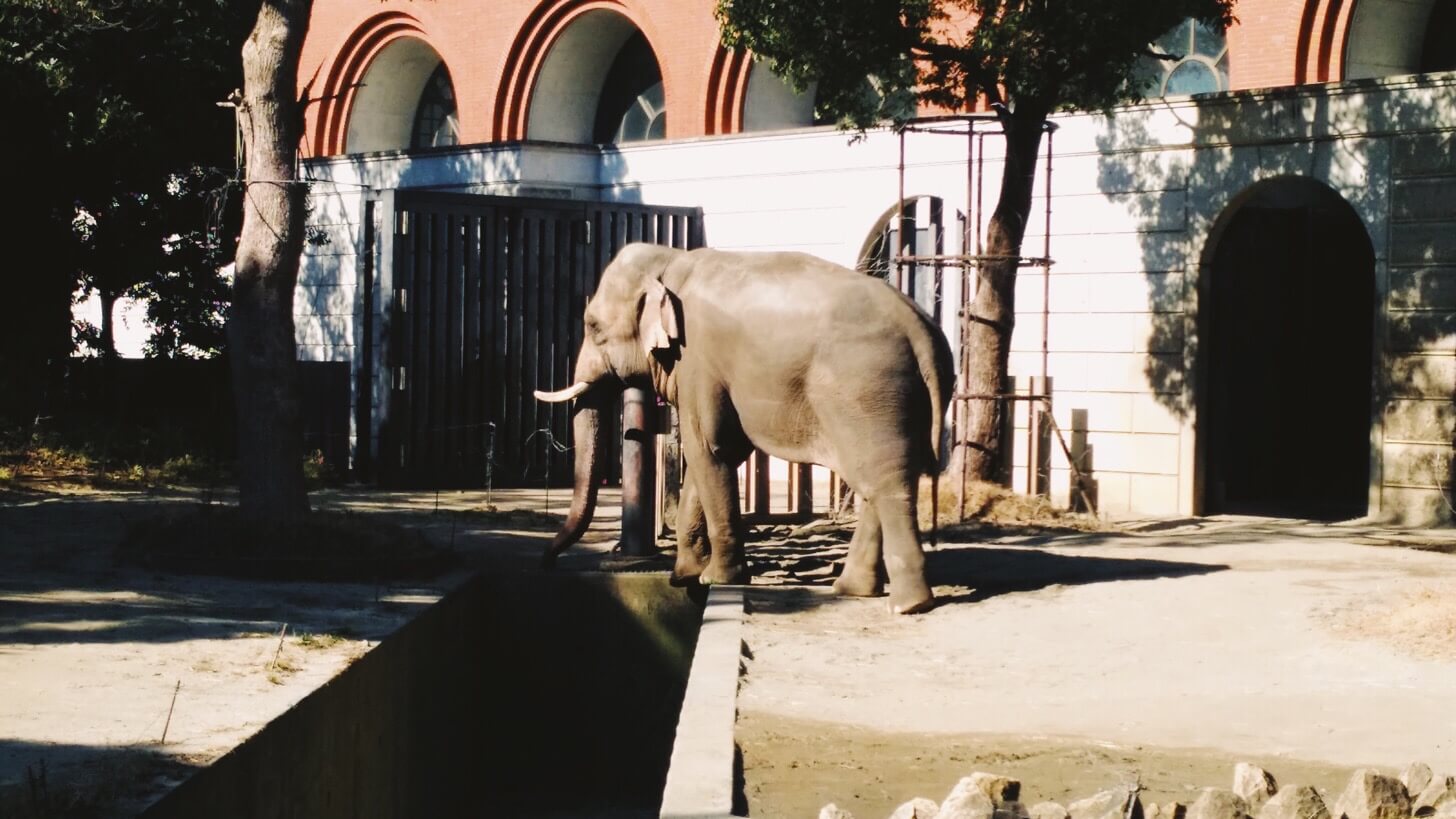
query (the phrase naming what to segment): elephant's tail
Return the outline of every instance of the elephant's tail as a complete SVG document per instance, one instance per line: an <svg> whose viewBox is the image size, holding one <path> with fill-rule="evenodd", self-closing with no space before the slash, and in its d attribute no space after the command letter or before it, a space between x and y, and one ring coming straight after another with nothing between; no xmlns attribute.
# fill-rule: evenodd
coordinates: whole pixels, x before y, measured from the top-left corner
<svg viewBox="0 0 1456 819"><path fill-rule="evenodd" d="M949 345L943 333L927 317L923 317L927 333L913 344L918 365L926 387L930 414L927 447L923 473L936 477L940 473L942 437L944 433L946 413L954 387L953 359Z"/></svg>
<svg viewBox="0 0 1456 819"><path fill-rule="evenodd" d="M928 536L931 546L935 545L938 526L939 480L941 470L942 438L944 434L946 413L954 388L954 364L949 344L942 331L929 317L922 314L921 318L926 331L914 343L916 357L927 391L929 415L929 439L926 443L926 454L923 472L931 477L931 516Z"/></svg>

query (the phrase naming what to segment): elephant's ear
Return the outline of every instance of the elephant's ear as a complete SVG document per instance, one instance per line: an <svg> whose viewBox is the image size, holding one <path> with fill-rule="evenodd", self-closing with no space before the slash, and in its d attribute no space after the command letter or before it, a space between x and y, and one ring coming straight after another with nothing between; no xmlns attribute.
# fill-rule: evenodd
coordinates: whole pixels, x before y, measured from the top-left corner
<svg viewBox="0 0 1456 819"><path fill-rule="evenodd" d="M641 337L643 345L649 354L656 350L671 349L672 345L681 342L681 332L675 300L671 292L656 277L648 277L645 286L641 318Z"/></svg>

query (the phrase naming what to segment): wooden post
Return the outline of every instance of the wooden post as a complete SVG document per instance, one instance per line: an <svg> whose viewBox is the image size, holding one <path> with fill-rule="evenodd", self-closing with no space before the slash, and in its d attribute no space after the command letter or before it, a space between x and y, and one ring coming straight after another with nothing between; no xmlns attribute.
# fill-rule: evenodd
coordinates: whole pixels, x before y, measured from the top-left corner
<svg viewBox="0 0 1456 819"><path fill-rule="evenodd" d="M655 403L651 392L629 387L623 393L622 498L622 522L621 553L630 556L644 556L655 554L656 438L654 429Z"/></svg>
<svg viewBox="0 0 1456 819"><path fill-rule="evenodd" d="M794 465L796 479L795 483L796 495L794 499L794 509L800 519L804 521L813 520L814 506L813 465L806 463Z"/></svg>

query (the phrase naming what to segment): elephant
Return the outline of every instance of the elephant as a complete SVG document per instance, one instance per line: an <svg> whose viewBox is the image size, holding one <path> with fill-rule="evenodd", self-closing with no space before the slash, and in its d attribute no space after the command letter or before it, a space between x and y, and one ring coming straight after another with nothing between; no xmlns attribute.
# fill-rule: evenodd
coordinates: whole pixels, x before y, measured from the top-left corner
<svg viewBox="0 0 1456 819"><path fill-rule="evenodd" d="M886 282L805 253L681 250L635 242L624 246L607 267L585 309L583 338L570 388L534 394L545 402L574 401L572 423L576 445L573 499L565 521L544 555L546 566L584 533L594 514L603 448L601 415L626 386L650 389L677 408L686 466L678 513L674 583L741 584L749 581L736 471L755 447L787 461L819 464L834 470L861 498L860 518L834 591L846 596L880 596L889 580L889 608L895 613L918 613L936 603L926 578L916 516L920 477L939 472L941 435L953 385L952 355L946 338L925 312Z"/></svg>

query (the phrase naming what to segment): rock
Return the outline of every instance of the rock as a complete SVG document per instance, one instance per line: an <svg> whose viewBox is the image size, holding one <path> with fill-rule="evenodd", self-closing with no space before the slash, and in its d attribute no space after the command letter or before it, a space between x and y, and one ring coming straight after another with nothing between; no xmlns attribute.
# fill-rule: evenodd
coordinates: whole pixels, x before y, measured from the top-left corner
<svg viewBox="0 0 1456 819"><path fill-rule="evenodd" d="M1330 819L1330 813L1323 799L1315 788L1308 786L1284 786L1257 811L1257 819Z"/></svg>
<svg viewBox="0 0 1456 819"><path fill-rule="evenodd" d="M1229 790L1218 788L1205 788L1187 811L1187 819L1242 819L1249 815L1247 802L1240 796Z"/></svg>
<svg viewBox="0 0 1456 819"><path fill-rule="evenodd" d="M1187 808L1183 804L1176 802L1169 802L1161 805L1154 803L1145 806L1144 811L1145 819L1185 819Z"/></svg>
<svg viewBox="0 0 1456 819"><path fill-rule="evenodd" d="M1413 798L1420 794L1429 787L1435 777L1430 767L1424 763L1414 762L1407 766L1399 777L1409 796Z"/></svg>
<svg viewBox="0 0 1456 819"><path fill-rule="evenodd" d="M1443 812L1456 812L1456 778L1444 776L1442 777L1433 777L1431 782L1415 796L1412 805L1412 813L1417 816L1428 816Z"/></svg>
<svg viewBox="0 0 1456 819"><path fill-rule="evenodd" d="M1263 769L1249 763L1243 762L1237 764L1234 771L1232 792L1245 800L1248 814L1257 814L1259 810L1277 791L1277 785L1273 776Z"/></svg>
<svg viewBox="0 0 1456 819"><path fill-rule="evenodd" d="M1407 819L1411 814L1411 804L1404 785L1396 778L1380 774L1372 769L1360 769L1355 772L1345 790L1337 801L1331 813L1334 819Z"/></svg>
<svg viewBox="0 0 1456 819"><path fill-rule="evenodd" d="M889 819L934 819L939 811L937 803L931 799L919 797L901 805L890 815Z"/></svg>
<svg viewBox="0 0 1456 819"><path fill-rule="evenodd" d="M1070 819L1144 819L1142 807L1135 790L1125 787L1120 787L1103 791L1092 797L1072 803L1067 809Z"/></svg>
<svg viewBox="0 0 1456 819"><path fill-rule="evenodd" d="M1005 801L997 804L994 814L994 819L1031 819L1030 811L1021 802L1012 800L1013 801Z"/></svg>
<svg viewBox="0 0 1456 819"><path fill-rule="evenodd" d="M1007 802L1014 802L1019 799L1020 781L1015 779L1000 775L981 772L975 772L969 778L995 805L999 806Z"/></svg>
<svg viewBox="0 0 1456 819"><path fill-rule="evenodd" d="M840 808L835 803L829 803L822 807L818 815L818 819L854 819L853 814Z"/></svg>
<svg viewBox="0 0 1456 819"><path fill-rule="evenodd" d="M1031 806L1029 810L1029 815L1030 819L1069 819L1069 815L1067 810L1063 805L1053 802L1042 802Z"/></svg>
<svg viewBox="0 0 1456 819"><path fill-rule="evenodd" d="M936 815L936 819L993 819L995 814L995 803L982 791L974 778L969 776L961 779L942 802Z"/></svg>

